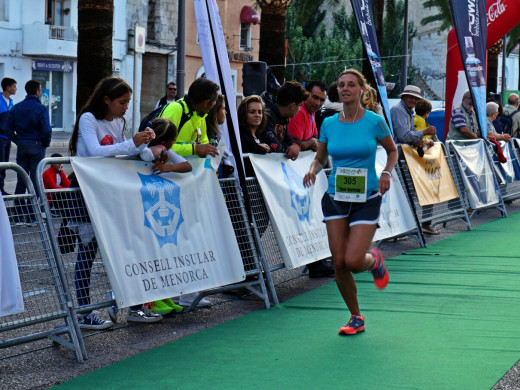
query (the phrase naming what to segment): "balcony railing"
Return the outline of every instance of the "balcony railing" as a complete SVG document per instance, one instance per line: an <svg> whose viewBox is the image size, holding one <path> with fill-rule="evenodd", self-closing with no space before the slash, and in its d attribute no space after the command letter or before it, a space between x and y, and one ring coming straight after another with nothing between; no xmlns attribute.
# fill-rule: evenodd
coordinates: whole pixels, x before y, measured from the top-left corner
<svg viewBox="0 0 520 390"><path fill-rule="evenodd" d="M49 39L65 40L70 41L77 41L77 37L74 35L76 35L72 27L56 26L52 25L50 26L49 27Z"/></svg>

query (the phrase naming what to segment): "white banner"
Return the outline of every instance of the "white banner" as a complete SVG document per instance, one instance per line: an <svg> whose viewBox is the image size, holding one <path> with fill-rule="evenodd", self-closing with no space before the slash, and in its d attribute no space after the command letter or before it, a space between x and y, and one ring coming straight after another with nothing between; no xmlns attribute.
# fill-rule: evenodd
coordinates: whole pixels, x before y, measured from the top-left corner
<svg viewBox="0 0 520 390"><path fill-rule="evenodd" d="M209 161L195 157L188 159L194 170L190 173L172 173L157 175L151 172L151 163L119 158L86 158L72 157L71 161L88 208L105 265L119 308L239 282L245 278L241 256L222 192L214 171L210 167Z"/></svg>
<svg viewBox="0 0 520 390"><path fill-rule="evenodd" d="M316 183L308 189L303 187L303 177L308 171L315 154L314 152L300 152L298 159L294 161L287 159L283 154L275 153L264 155L249 155L265 200L284 262L287 268L292 269L331 256L328 243L328 239L321 206L321 200L328 187L326 175L322 170L317 176Z"/></svg>
<svg viewBox="0 0 520 390"><path fill-rule="evenodd" d="M483 139L481 139L472 141L448 141L454 150L460 167L468 198L471 208L474 209L485 207L498 203L500 198L498 184L493 173L493 168L489 159Z"/></svg>
<svg viewBox="0 0 520 390"><path fill-rule="evenodd" d="M238 121L235 92L224 34L220 19L217 2L214 0L194 0L194 8L200 48L206 77L220 85L222 93L226 94L227 110L231 117L237 141L237 146L241 154L241 146ZM228 154L232 158L233 156L227 123L226 121L222 126L224 139ZM220 66L222 80L219 76L217 61Z"/></svg>
<svg viewBox="0 0 520 390"><path fill-rule="evenodd" d="M22 291L18 270L13 238L11 229L5 204L2 196L0 194L0 317L20 313L24 311L24 307Z"/></svg>
<svg viewBox="0 0 520 390"><path fill-rule="evenodd" d="M396 236L410 231L414 229L418 228L410 205L407 199L398 176L393 169L390 189L383 196L380 214L379 227L376 231L373 241L377 241ZM376 155L376 172L381 172L385 167L387 159L386 151L382 147L378 147Z"/></svg>

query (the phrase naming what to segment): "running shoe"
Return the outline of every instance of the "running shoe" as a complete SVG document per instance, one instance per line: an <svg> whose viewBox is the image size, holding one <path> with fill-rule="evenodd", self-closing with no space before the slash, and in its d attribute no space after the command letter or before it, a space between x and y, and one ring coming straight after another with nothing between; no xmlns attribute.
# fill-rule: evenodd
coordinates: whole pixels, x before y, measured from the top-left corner
<svg viewBox="0 0 520 390"><path fill-rule="evenodd" d="M372 273L376 287L379 289L384 289L387 285L389 281L389 274L386 266L384 263L383 256L380 250L376 248L372 248L369 252L376 260L375 264L369 269Z"/></svg>
<svg viewBox="0 0 520 390"><path fill-rule="evenodd" d="M173 309L168 305L161 300L157 301L151 302L147 304L151 311L157 314L163 315L171 313Z"/></svg>
<svg viewBox="0 0 520 390"><path fill-rule="evenodd" d="M177 304L170 298L166 298L161 301L171 308L176 312L180 312L183 311L183 307Z"/></svg>
<svg viewBox="0 0 520 390"><path fill-rule="evenodd" d="M157 322L163 319L161 315L151 312L147 306L143 305L141 310L129 310L127 320L128 322L132 322L149 323Z"/></svg>
<svg viewBox="0 0 520 390"><path fill-rule="evenodd" d="M339 333L339 335L354 335L361 332L365 331L364 318L364 316L360 316L352 315L346 325L340 328Z"/></svg>

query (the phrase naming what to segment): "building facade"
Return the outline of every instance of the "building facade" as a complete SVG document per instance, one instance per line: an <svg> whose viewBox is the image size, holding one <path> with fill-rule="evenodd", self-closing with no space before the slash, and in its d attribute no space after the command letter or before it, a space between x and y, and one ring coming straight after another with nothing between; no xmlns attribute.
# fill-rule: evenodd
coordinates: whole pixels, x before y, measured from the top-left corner
<svg viewBox="0 0 520 390"><path fill-rule="evenodd" d="M77 44L78 36L78 0L0 0L0 38L4 44L0 46L0 78L11 77L18 81L18 92L13 98L15 104L25 98L24 84L31 79L41 81L43 88L42 103L48 107L52 125L54 130L72 131L76 116ZM133 123L151 111L159 98L164 95L167 82L176 81L178 8L178 0L114 0L113 43L113 74L123 78L131 85L134 91L127 117L129 128L137 127ZM240 97L242 93L241 71L243 62L258 60L259 40L258 17L247 0L217 0L218 4L232 71L235 93ZM199 45L192 1L186 1L185 80L185 92L193 80L204 73ZM144 53L134 53L135 27L142 27L146 33ZM245 8L247 12L239 12Z"/></svg>

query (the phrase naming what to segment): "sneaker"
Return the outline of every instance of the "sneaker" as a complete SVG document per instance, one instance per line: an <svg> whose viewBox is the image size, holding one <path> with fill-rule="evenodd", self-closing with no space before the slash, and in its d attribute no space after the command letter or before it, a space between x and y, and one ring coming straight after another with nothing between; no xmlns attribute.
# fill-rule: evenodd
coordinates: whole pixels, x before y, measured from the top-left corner
<svg viewBox="0 0 520 390"><path fill-rule="evenodd" d="M151 311L154 313L158 314L163 315L171 313L173 309L168 305L161 300L157 301L151 302L147 304Z"/></svg>
<svg viewBox="0 0 520 390"><path fill-rule="evenodd" d="M80 329L92 329L96 330L106 329L115 326L113 322L109 320L104 320L98 317L94 313L90 313L90 314L82 316L78 315L77 319Z"/></svg>
<svg viewBox="0 0 520 390"><path fill-rule="evenodd" d="M347 324L339 329L339 335L354 335L361 332L365 331L364 318L364 316L360 316L352 315L349 320Z"/></svg>
<svg viewBox="0 0 520 390"><path fill-rule="evenodd" d="M164 318L159 314L157 314L151 311L149 307L145 304L142 308L142 310L129 310L127 318L127 322L151 323L160 321Z"/></svg>
<svg viewBox="0 0 520 390"><path fill-rule="evenodd" d="M179 297L179 303L181 306L185 306L187 307L191 306L193 302L194 302L198 295L198 293L192 293L188 294L184 294ZM212 303L203 297L199 302L198 301L197 307L208 307L212 305Z"/></svg>
<svg viewBox="0 0 520 390"><path fill-rule="evenodd" d="M422 228L423 233L433 235L438 235L439 233L439 232L435 230L429 225L423 225Z"/></svg>
<svg viewBox="0 0 520 390"><path fill-rule="evenodd" d="M325 260L320 260L322 261L319 261L307 264L307 267L309 271L309 278L314 278L329 277L334 275L334 267L329 263Z"/></svg>
<svg viewBox="0 0 520 390"><path fill-rule="evenodd" d="M109 316L112 321L112 322L117 323L118 321L118 314L119 310L118 310L117 306L111 306L107 308L107 309Z"/></svg>
<svg viewBox="0 0 520 390"><path fill-rule="evenodd" d="M25 221L25 226L33 227L38 225L37 220L33 217L27 217Z"/></svg>
<svg viewBox="0 0 520 390"><path fill-rule="evenodd" d="M167 298L162 300L163 304L164 303L176 312L180 312L183 311L183 307L177 304L170 298Z"/></svg>
<svg viewBox="0 0 520 390"><path fill-rule="evenodd" d="M386 266L385 266L382 254L380 250L376 248L372 248L369 252L375 259L376 261L374 265L370 270L372 273L376 287L379 289L384 289L387 285L389 281L389 274Z"/></svg>

